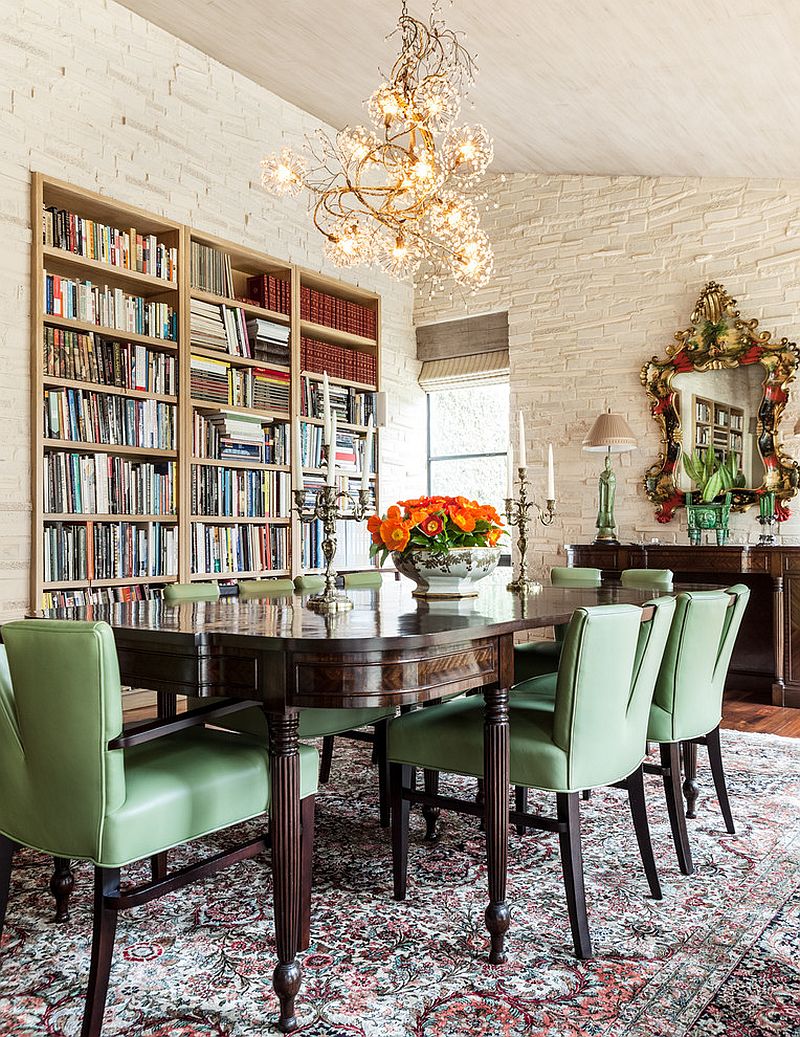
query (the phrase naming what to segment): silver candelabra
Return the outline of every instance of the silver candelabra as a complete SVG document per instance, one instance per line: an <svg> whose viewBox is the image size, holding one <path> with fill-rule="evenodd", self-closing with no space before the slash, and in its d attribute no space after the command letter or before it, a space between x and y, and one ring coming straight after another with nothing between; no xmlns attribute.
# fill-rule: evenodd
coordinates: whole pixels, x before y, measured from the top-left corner
<svg viewBox="0 0 800 1037"><path fill-rule="evenodd" d="M512 591L526 592L540 586L537 581L528 576L527 559L528 537L528 528L532 518L530 513L535 509L539 522L548 527L555 517L555 501L548 498L544 509L534 501L528 499L528 490L527 469L521 466L518 470L518 498L506 498L506 507L505 514L510 526L518 529L518 541L517 545L519 554L518 569L515 577L508 585L508 589Z"/></svg>
<svg viewBox="0 0 800 1037"><path fill-rule="evenodd" d="M306 490L294 490L295 509L301 521L309 523L318 520L323 523L323 539L321 545L325 561L325 585L321 593L313 595L306 602L307 607L314 611L327 614L353 609L353 602L346 594L336 588L337 573L334 564L337 543L336 532L336 521L343 514L339 503L350 502L352 515L359 521L364 518L371 501L371 490L359 489L357 498L350 493L329 484L317 489L312 511L304 509Z"/></svg>

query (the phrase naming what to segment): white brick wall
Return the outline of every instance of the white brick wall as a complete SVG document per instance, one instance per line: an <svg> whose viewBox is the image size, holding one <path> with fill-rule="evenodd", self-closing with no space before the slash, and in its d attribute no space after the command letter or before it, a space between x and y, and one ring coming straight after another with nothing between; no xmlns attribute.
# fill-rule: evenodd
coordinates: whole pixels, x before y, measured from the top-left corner
<svg viewBox="0 0 800 1037"><path fill-rule="evenodd" d="M586 542L594 535L597 478L603 457L581 452L580 444L594 417L607 403L626 416L638 439L639 450L616 457L618 533L623 540L658 537L667 542L686 542L684 511L668 525L658 525L641 484L643 473L658 454L658 428L650 416L638 376L642 363L655 353L661 355L677 329L687 326L694 302L707 279L722 282L739 302L743 315L758 317L763 328L796 340L800 337L800 240L800 185L799 181L518 175L493 179L485 225L496 251L496 273L489 287L468 298L418 293L414 317L417 323L502 309L509 310L512 411L524 410L535 489L541 499L544 490L543 445L552 439L556 457L559 518L549 530L539 529L531 560L543 573L565 542ZM759 531L752 509L734 521L734 536L756 539ZM784 428L789 434L800 412L800 386L786 413ZM796 498L785 535L800 534L800 498Z"/></svg>
<svg viewBox="0 0 800 1037"><path fill-rule="evenodd" d="M272 199L258 186L260 156L285 144L299 145L319 124L312 117L109 0L23 0L15 5L5 0L0 28L0 353L0 619L18 615L26 607L30 535L29 443L31 423L29 392L29 171L36 169L301 264L325 270L320 237L311 226L304 200ZM345 275L383 294L384 387L389 393L393 426L382 435L382 497L385 504L420 486L424 473L424 399L416 383L418 368L411 322L412 291L373 270Z"/></svg>

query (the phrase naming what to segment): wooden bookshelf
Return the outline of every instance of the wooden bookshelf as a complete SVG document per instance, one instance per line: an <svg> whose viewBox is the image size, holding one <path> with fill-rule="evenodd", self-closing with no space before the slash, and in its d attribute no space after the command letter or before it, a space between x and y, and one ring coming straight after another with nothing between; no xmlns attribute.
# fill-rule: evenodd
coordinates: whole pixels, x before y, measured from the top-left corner
<svg viewBox="0 0 800 1037"><path fill-rule="evenodd" d="M239 456L231 459L194 456L194 412L227 413L263 419L263 423L287 425L300 415L301 377L321 380L322 371L306 370L300 359L302 336L373 358L376 372L375 380L341 378L329 370L330 384L366 393L380 390L380 297L376 294L306 269L39 173L33 173L31 197L32 261L31 379L33 540L30 584L32 607L42 607L43 595L78 592L123 596L145 587L157 595L167 582L293 576L301 571L303 531L294 511L290 463L270 463ZM169 514L44 512L44 456L61 451L89 458L96 454L116 456L132 463L175 464L176 510ZM85 527L89 539L97 525L164 526L178 536L177 571L162 576L44 581L44 556L48 526ZM45 437L42 419L44 392L74 391L175 407L176 437L173 450ZM82 376L69 378L45 371L44 328L86 334L95 345L100 339L176 356L178 393L159 393L89 380L86 367L58 368ZM159 245L177 250L177 278L173 280L127 266L43 243L42 215L45 205L105 224L123 234L154 235ZM166 303L176 315L177 338L134 332L45 311L44 273L140 297L146 302ZM213 307L240 308L246 320L258 319L289 327L289 364L279 364L192 343L191 306L193 299ZM228 363L247 380L249 372L263 367L289 375L289 412L231 405L191 397L191 356ZM265 480L285 479L289 497L280 504L281 513L264 517L193 514L192 491L194 473L226 469L246 480L261 474ZM263 537L286 535L286 565L262 570L195 572L192 565L192 531L208 527L233 527L263 530L252 534L263 547ZM367 308L373 316L375 335L363 335L301 316L301 291L308 288ZM191 259L195 243L229 257L229 291L216 291L192 281ZM278 308L261 304L248 287L249 279L266 275L281 281ZM366 426L341 423L338 428L359 437L365 434ZM355 488L361 477L345 470L340 477ZM358 571L346 558L339 557L341 571ZM376 428L375 465L379 464L379 432ZM377 497L378 474L370 478ZM319 476L324 470L308 468L308 474ZM321 427L321 419L309 418L310 423Z"/></svg>
<svg viewBox="0 0 800 1037"><path fill-rule="evenodd" d="M735 456L738 467L742 468L743 458L744 410L740 407L708 398L693 395L692 401L693 434L692 439L694 450L705 451L710 444L716 455L723 460L730 454Z"/></svg>

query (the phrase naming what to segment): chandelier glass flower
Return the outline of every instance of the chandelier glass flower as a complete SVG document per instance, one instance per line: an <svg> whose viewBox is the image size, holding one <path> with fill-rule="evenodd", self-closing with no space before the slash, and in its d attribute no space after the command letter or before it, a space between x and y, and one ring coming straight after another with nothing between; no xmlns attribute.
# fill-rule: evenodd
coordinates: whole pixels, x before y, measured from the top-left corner
<svg viewBox="0 0 800 1037"><path fill-rule="evenodd" d="M305 157L286 149L261 161L264 187L276 194L296 195L305 189L309 192L315 227L326 237L325 253L339 267L376 262L393 275L404 279L423 270L437 284L449 276L466 289L476 289L488 283L493 269L493 253L486 235L480 228L477 187L493 157L493 143L483 126L455 125L465 91L474 78L475 62L457 36L438 19L436 3L427 24L408 15L405 1L396 31L402 40L401 52L385 82L376 89L366 104L372 127L347 127L333 136L320 131Z"/></svg>

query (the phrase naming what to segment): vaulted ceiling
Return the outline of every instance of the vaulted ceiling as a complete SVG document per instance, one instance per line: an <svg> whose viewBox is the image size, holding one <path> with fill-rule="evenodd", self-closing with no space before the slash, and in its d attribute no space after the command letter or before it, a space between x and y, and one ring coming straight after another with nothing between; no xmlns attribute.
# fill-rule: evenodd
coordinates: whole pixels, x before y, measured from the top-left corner
<svg viewBox="0 0 800 1037"><path fill-rule="evenodd" d="M479 75L463 117L485 124L495 139L494 171L671 175L800 177L800 0L456 0L440 4L449 27L465 30L467 46L478 54ZM384 39L395 23L401 4L394 0L122 0L127 7L265 87L338 128L365 121L363 102L378 83L378 68L390 68L398 43ZM428 17L427 0L411 0L408 7L417 17Z"/></svg>

